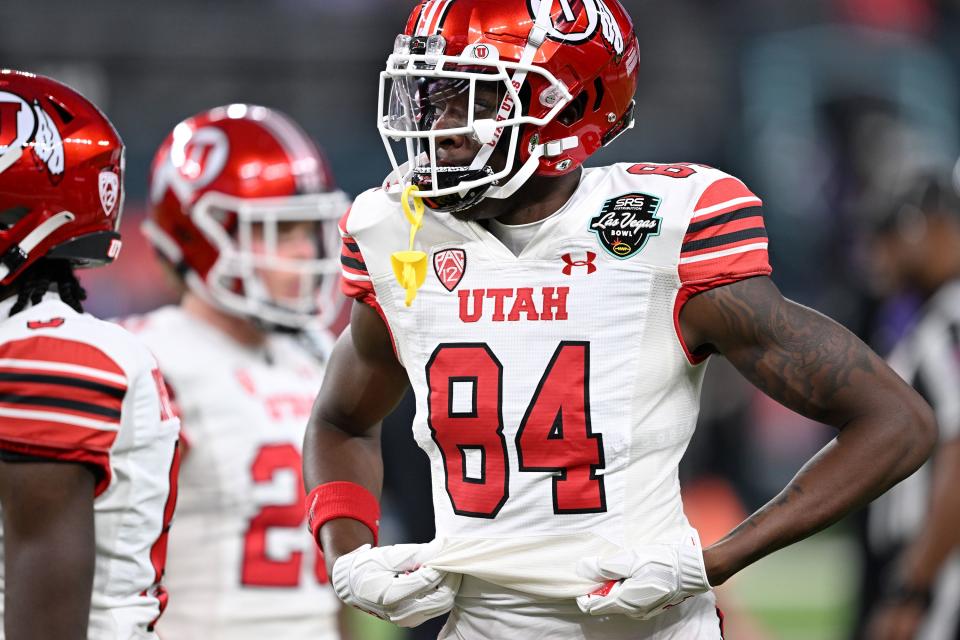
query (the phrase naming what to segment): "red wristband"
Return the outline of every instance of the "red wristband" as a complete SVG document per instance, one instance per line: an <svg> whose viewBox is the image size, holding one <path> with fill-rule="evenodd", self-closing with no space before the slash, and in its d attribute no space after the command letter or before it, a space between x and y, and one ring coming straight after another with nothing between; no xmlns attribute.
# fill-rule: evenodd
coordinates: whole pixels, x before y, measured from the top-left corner
<svg viewBox="0 0 960 640"><path fill-rule="evenodd" d="M374 537L374 545L377 545L380 513L379 503L376 497L364 487L356 483L344 481L335 481L319 485L313 489L307 497L307 515L308 527L317 544L322 547L319 537L319 531L326 522L339 518L346 518L356 520L368 527Z"/></svg>

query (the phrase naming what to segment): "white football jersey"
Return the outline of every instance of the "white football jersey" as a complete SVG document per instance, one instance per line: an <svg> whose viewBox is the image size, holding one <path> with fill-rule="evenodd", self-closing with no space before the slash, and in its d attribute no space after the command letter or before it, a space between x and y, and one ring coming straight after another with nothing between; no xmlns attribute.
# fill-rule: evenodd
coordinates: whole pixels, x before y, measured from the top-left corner
<svg viewBox="0 0 960 640"><path fill-rule="evenodd" d="M0 400L0 449L14 454L85 463L99 471L94 501L95 547L96 557L88 636L92 640L125 640L155 638L153 626L168 600L160 581L163 571L167 531L176 500L176 472L179 423L174 414L155 360L145 347L121 327L75 311L50 292L43 301L8 318L15 297L0 303ZM0 544L0 612L2 608L3 561Z"/></svg>
<svg viewBox="0 0 960 640"><path fill-rule="evenodd" d="M431 566L472 576L539 597L565 598L584 594L595 585L576 574L577 559L655 541L675 540L687 524L680 498L677 467L695 427L704 365L682 345L677 319L683 303L694 293L770 271L760 200L738 180L714 169L696 165L625 164L586 170L574 195L560 211L546 220L519 255L515 255L481 224L428 210L415 242L428 256L427 277L409 308L391 267L391 252L406 249L409 228L398 204L376 189L359 196L341 224L344 292L378 309L392 334L397 355L407 371L418 401L413 435L431 460L437 535L445 544Z"/></svg>
<svg viewBox="0 0 960 640"><path fill-rule="evenodd" d="M311 407L322 380L322 364L290 336L271 334L263 347L248 348L178 307L167 307L125 322L155 353L183 424L184 453L180 474L180 499L170 538L166 583L171 595L171 605L159 627L160 636L174 640L234 640L274 638L324 640L337 637L336 616L340 606L328 582L316 546L306 528L301 453L303 438Z"/></svg>

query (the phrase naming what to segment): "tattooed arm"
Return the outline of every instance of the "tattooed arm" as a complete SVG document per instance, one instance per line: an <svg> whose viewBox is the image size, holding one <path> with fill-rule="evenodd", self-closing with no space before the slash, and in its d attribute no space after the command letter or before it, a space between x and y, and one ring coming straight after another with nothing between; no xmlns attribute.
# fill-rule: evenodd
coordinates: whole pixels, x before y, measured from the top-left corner
<svg viewBox="0 0 960 640"><path fill-rule="evenodd" d="M692 352L722 354L760 390L796 412L839 429L839 435L808 461L781 493L717 543L703 551L710 584L717 585L751 563L780 548L807 537L833 523L852 510L872 500L918 468L929 455L936 439L935 421L929 406L861 341L831 319L784 298L769 277L756 277L704 292L687 301L680 315L681 332Z"/></svg>

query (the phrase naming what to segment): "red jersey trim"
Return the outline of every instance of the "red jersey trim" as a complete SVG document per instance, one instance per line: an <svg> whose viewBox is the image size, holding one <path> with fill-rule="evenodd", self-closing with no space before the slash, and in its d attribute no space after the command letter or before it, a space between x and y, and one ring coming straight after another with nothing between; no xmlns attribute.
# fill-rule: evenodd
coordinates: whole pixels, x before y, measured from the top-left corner
<svg viewBox="0 0 960 640"><path fill-rule="evenodd" d="M682 286L705 283L730 281L750 275L769 273L768 238L763 219L761 200L740 181L732 177L724 177L707 186L694 208L694 214L689 223L680 250L678 273Z"/></svg>
<svg viewBox="0 0 960 640"><path fill-rule="evenodd" d="M112 474L108 453L104 452L72 449L61 449L24 442L18 442L0 434L0 449L32 456L54 460L87 464L97 469L99 473L98 481L94 493L94 497L101 495L109 486L112 480Z"/></svg>
<svg viewBox="0 0 960 640"><path fill-rule="evenodd" d="M169 600L168 592L162 584L166 563L169 533L178 497L178 479L181 459L182 455L179 443L175 443L169 474L168 496L165 505L160 534L151 548L150 555L151 563L155 571L154 584L149 590L145 591L140 595L148 595L148 591L152 591L152 595L158 599L159 612L147 629L152 631L154 626L162 615L166 608Z"/></svg>
<svg viewBox="0 0 960 640"><path fill-rule="evenodd" d="M184 429L184 423L181 408L178 401L176 390L170 382L163 376L161 370L161 378L167 393L168 407L171 416L176 418L180 421L179 442L180 455L182 457L186 455L191 445L190 439Z"/></svg>
<svg viewBox="0 0 960 640"><path fill-rule="evenodd" d="M60 367L65 369L79 367L86 369L87 376L108 381L112 381L116 384L126 385L126 376L122 368L111 358L98 348L83 342L45 336L38 336L8 342L0 346L0 366L7 360L48 363L50 367L38 367L44 369Z"/></svg>
<svg viewBox="0 0 960 640"><path fill-rule="evenodd" d="M110 484L109 453L120 425L121 407L127 386L119 384L118 367L99 350L79 342L43 337L8 342L0 348L0 354L8 357L0 359L0 439L4 448L59 460L82 462L96 466L102 471L97 496ZM50 350L65 347L64 351L54 354Z"/></svg>
<svg viewBox="0 0 960 640"><path fill-rule="evenodd" d="M743 200L754 201L752 206L758 206L763 203L753 192L748 189L744 183L733 177L725 177L714 182L706 188L694 208L694 218L704 215L715 213L726 206L726 203L735 204L731 201Z"/></svg>
<svg viewBox="0 0 960 640"><path fill-rule="evenodd" d="M680 325L680 313L688 300L699 293L751 277L769 275L771 271L768 255L768 240L762 214L762 201L739 180L731 176L717 180L708 186L697 202L681 247L678 270L681 287L677 294L673 314L675 331L684 353L691 364L698 365L708 357L694 355L684 340Z"/></svg>
<svg viewBox="0 0 960 640"><path fill-rule="evenodd" d="M707 226L694 228L692 223L683 240L684 244L706 239L713 238L723 235L755 228L764 229L763 218L759 208L746 208L731 212L735 217L718 216L718 218L725 218L725 221Z"/></svg>
<svg viewBox="0 0 960 640"><path fill-rule="evenodd" d="M379 307L375 302L375 293L367 267L359 246L355 239L347 233L346 228L350 209L342 216L338 224L341 236L341 290L346 296L360 300L375 308ZM368 299L373 297L373 303Z"/></svg>
<svg viewBox="0 0 960 640"><path fill-rule="evenodd" d="M125 390L99 384L95 382L63 376L54 376L6 370L0 369L0 403L10 406L30 407L37 409L62 411L101 420L105 419L119 420Z"/></svg>
<svg viewBox="0 0 960 640"><path fill-rule="evenodd" d="M675 332L682 349L689 363L693 365L698 365L707 360L709 356L701 356L693 354L684 340L680 324L680 314L687 301L694 296L705 291L753 277L769 275L771 271L768 265L767 269L744 273L729 277L689 284L682 287L678 291L674 306L673 317Z"/></svg>
<svg viewBox="0 0 960 640"><path fill-rule="evenodd" d="M394 334L379 302L359 246L355 239L347 233L347 221L352 209L350 209L341 218L338 224L342 240L341 263L341 290L345 296L355 299L375 310L382 320L389 333L395 356L400 359Z"/></svg>

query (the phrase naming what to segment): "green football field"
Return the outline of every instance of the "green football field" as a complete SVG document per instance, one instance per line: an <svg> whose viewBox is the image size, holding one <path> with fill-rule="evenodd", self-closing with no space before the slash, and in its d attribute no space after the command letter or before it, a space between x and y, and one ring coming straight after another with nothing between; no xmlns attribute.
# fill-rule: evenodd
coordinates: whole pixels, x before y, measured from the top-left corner
<svg viewBox="0 0 960 640"><path fill-rule="evenodd" d="M846 640L855 612L856 602L855 591L858 570L855 544L843 534L830 530L772 555L746 570L722 588L720 605L726 610L729 620L727 637L736 640ZM404 637L393 626L361 613L354 612L355 640L400 640Z"/></svg>
<svg viewBox="0 0 960 640"><path fill-rule="evenodd" d="M772 555L746 570L732 581L730 587L742 605L745 612L752 617L771 640L841 640L847 638L856 612L856 589L859 569L855 543L847 537L830 532L826 532Z"/></svg>

